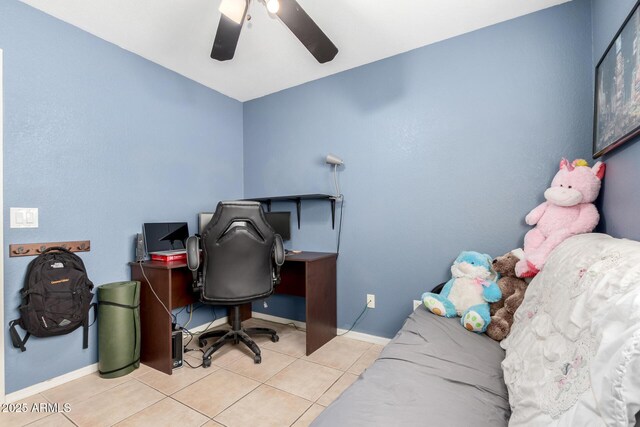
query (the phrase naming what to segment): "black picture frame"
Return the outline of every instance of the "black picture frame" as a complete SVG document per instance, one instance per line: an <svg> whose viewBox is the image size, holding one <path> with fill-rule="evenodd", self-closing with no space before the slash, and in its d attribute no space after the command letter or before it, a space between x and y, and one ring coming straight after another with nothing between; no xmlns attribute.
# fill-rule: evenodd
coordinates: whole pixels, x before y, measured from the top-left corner
<svg viewBox="0 0 640 427"><path fill-rule="evenodd" d="M640 135L640 0L634 6L596 66L595 71L594 114L593 139L593 159L597 158Z"/></svg>

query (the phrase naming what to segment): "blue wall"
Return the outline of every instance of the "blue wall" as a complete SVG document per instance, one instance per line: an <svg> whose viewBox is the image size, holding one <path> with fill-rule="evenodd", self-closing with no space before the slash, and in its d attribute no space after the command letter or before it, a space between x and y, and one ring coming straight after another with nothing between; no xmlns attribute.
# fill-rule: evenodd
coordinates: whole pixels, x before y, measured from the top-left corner
<svg viewBox="0 0 640 427"><path fill-rule="evenodd" d="M277 93L244 104L244 181L246 197L333 191L330 169L321 159L330 151L344 158L346 165L339 174L345 199L342 244L338 268L338 326L347 329L364 307L366 293L376 294L376 308L368 313L356 331L390 337L394 335L421 294L449 277L449 265L461 250L474 249L498 256L522 244L525 214L543 200L542 192L548 185L562 156L588 158L590 151L592 107L591 12L589 1L575 1ZM304 205L301 231L294 230L290 247L305 250L335 251L336 232L331 230L328 206L317 203ZM255 309L287 317L303 311L299 308L286 310L276 297L266 310L256 303Z"/></svg>
<svg viewBox="0 0 640 427"><path fill-rule="evenodd" d="M97 284L127 279L129 275L127 263L133 259L133 236L141 230L141 223L151 221L189 221L190 230L196 231L196 212L213 210L218 200L242 197L243 191L242 104L16 1L0 1L0 49L4 49L5 111L4 168L5 244L91 239L91 252L83 254L91 279ZM96 328L92 326L90 350L82 350L80 332L60 337L30 340L26 354L12 348L6 333L6 391L10 392L97 362ZM29 258L11 258L5 257L5 279L6 323L18 316L19 293ZM38 229L17 230L8 228L9 207L39 207L40 225ZM211 310L197 310L193 325L202 324L211 319Z"/></svg>
<svg viewBox="0 0 640 427"><path fill-rule="evenodd" d="M603 187L601 201L603 217L603 231L616 237L622 237L640 240L640 223L637 218L640 210L640 192L637 187L640 182L640 144L635 141L630 141L601 158L607 163L607 169ZM609 44L631 10L637 0L592 0L593 46L593 69L601 58Z"/></svg>

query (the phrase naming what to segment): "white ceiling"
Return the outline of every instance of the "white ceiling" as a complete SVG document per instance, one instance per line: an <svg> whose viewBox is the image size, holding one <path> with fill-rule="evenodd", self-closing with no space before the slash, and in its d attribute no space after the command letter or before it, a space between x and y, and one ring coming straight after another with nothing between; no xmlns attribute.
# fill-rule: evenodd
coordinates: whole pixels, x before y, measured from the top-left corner
<svg viewBox="0 0 640 427"><path fill-rule="evenodd" d="M221 0L22 0L23 2L235 99L246 101L452 37L568 1L564 0L297 0L340 50L333 62L319 64L280 20L270 18L263 4L253 0L249 12L253 19L243 27L234 59L220 63L209 57L220 15L218 9Z"/></svg>

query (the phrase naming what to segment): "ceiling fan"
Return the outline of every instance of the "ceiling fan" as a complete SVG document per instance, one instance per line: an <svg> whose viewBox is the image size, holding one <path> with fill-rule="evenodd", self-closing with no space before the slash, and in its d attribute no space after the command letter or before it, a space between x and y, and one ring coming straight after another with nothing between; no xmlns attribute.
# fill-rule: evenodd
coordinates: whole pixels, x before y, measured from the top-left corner
<svg viewBox="0 0 640 427"><path fill-rule="evenodd" d="M270 16L279 18L293 33L316 59L320 63L330 62L338 53L338 49L295 0L258 0L266 5ZM243 24L247 16L250 0L222 0L219 8L221 15L211 54L211 58L221 61L233 59Z"/></svg>

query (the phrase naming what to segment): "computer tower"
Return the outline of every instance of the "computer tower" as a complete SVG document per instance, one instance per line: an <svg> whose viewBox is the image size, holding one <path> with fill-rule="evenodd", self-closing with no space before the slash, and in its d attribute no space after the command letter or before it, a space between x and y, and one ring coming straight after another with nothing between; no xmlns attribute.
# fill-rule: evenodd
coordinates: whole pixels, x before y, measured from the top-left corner
<svg viewBox="0 0 640 427"><path fill-rule="evenodd" d="M177 330L172 332L172 368L174 369L181 368L183 365L184 347L183 349L183 335L181 330Z"/></svg>

